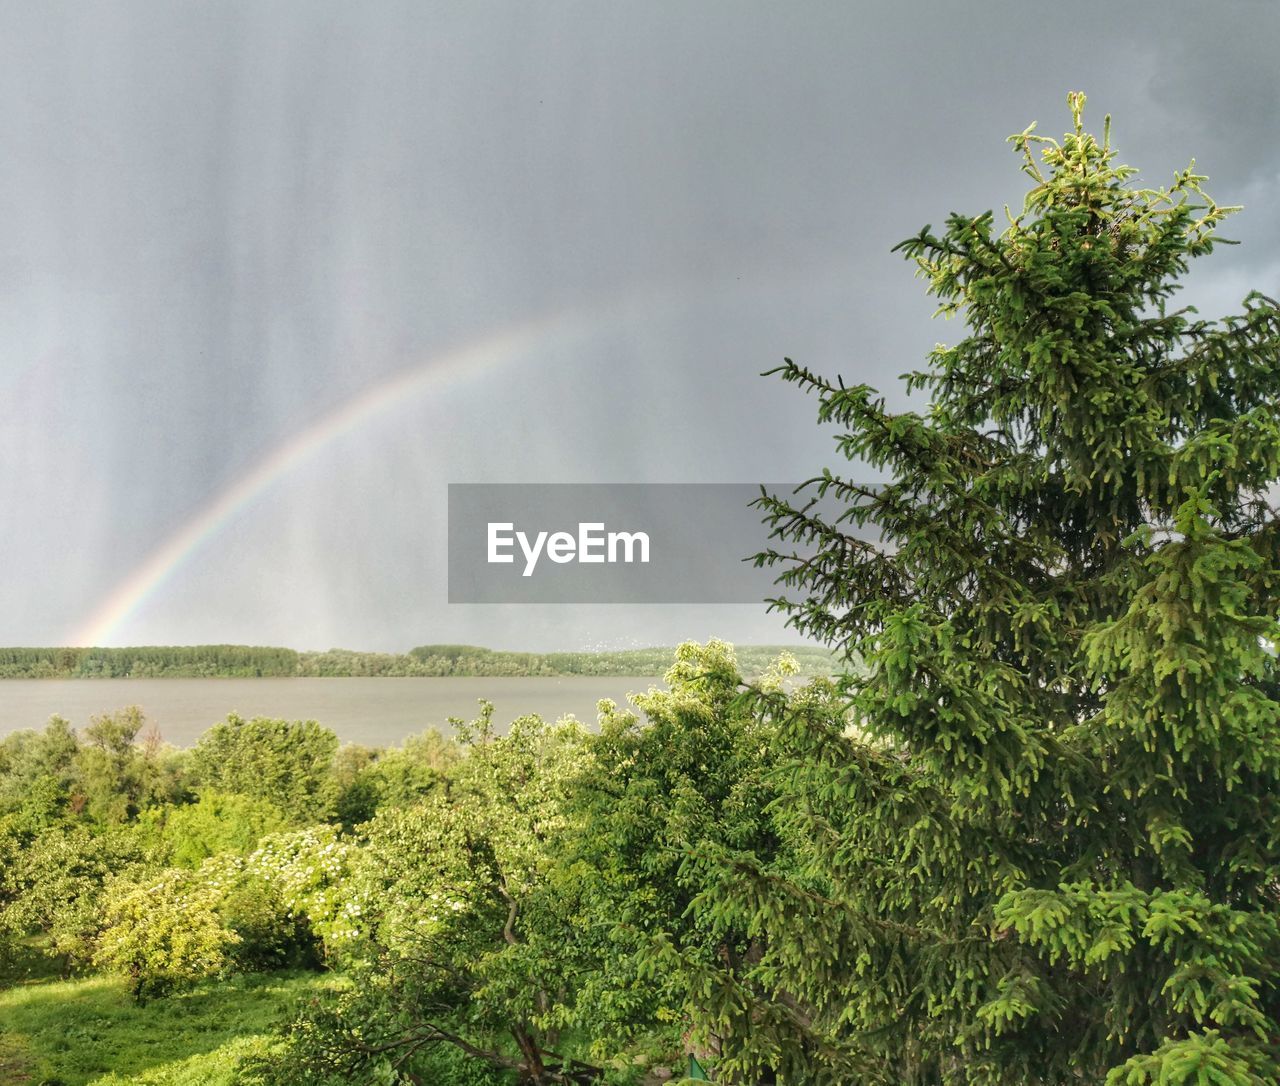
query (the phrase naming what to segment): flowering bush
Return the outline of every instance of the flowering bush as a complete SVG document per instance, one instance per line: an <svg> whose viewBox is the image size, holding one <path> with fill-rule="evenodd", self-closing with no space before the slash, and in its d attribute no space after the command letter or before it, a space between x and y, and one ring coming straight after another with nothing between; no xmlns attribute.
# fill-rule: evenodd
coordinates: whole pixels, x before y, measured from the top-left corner
<svg viewBox="0 0 1280 1086"><path fill-rule="evenodd" d="M363 896L351 878L358 848L352 843L340 839L334 826L321 825L299 830L268 835L244 861L244 870L269 885L283 906L288 917L304 917L312 932L322 940L325 956L329 957L351 943L360 933L361 919L364 912Z"/></svg>

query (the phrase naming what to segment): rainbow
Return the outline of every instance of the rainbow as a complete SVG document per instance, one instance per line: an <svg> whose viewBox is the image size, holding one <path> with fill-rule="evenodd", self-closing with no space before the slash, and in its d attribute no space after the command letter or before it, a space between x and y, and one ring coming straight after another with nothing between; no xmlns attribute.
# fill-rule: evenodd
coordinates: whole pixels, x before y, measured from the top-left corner
<svg viewBox="0 0 1280 1086"><path fill-rule="evenodd" d="M67 645L94 646L109 644L122 624L162 587L187 561L275 483L336 440L414 396L479 379L540 349L570 345L625 319L643 317L670 305L686 305L694 294L708 295L726 287L736 292L773 283L778 272L772 265L754 269L746 277L738 265L718 275L704 272L695 280L666 279L660 284L635 284L619 295L533 317L439 354L389 377L384 382L351 399L279 445L213 498L134 569L65 640ZM807 269L808 275L827 275L843 266L841 257L816 261ZM798 282L795 268L788 277Z"/></svg>
<svg viewBox="0 0 1280 1086"><path fill-rule="evenodd" d="M600 310L586 311L576 309L544 315L506 328L443 353L400 372L342 404L272 450L246 472L221 491L129 574L73 633L66 645L98 646L110 643L119 627L208 542L275 483L333 442L406 400L453 385L473 381L540 348L584 335L603 321Z"/></svg>

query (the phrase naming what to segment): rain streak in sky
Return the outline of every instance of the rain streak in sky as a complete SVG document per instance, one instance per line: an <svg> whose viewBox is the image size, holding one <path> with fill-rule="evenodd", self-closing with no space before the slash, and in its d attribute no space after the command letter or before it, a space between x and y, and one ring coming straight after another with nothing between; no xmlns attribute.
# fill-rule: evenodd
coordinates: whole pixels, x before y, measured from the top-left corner
<svg viewBox="0 0 1280 1086"><path fill-rule="evenodd" d="M745 643L786 639L779 619L754 606L448 606L445 594L445 501L449 482L749 482L806 477L834 459L831 435L815 426L813 401L758 375L786 356L905 401L897 378L962 327L929 320L933 306L892 245L927 223L1020 201L1024 180L1004 138L1035 120L1051 136L1067 127L1066 92L1085 90L1091 127L1113 114L1113 141L1149 184L1164 183L1193 156L1219 203L1246 205L1223 233L1242 242L1200 262L1183 297L1211 316L1234 309L1249 288L1280 293L1280 7L1258 0L1219 5L1209 35L1202 6L1164 4L1161 17L1107 4L983 4L982 17L952 4L332 4L0 3L0 504L0 644L245 643L397 650L432 641L527 649L622 647L717 635Z"/></svg>

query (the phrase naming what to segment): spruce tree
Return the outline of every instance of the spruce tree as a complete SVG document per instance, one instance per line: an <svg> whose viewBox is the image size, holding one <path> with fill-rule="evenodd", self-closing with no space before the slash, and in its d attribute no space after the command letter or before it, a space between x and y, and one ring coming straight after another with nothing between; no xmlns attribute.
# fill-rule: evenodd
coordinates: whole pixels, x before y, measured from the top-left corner
<svg viewBox="0 0 1280 1086"><path fill-rule="evenodd" d="M1276 658L1280 528L1269 496L1280 470L1280 309L1264 295L1249 294L1239 315L1213 322L1169 303L1192 259L1211 253L1226 209L1207 197L1193 163L1165 189L1141 188L1110 146L1082 128L1083 94L1069 95L1074 128L1059 142L1025 131L1010 138L1032 183L1023 210L998 231L992 214L956 216L901 243L945 313L964 321L964 339L935 349L907 386L928 392L928 409L891 414L872 388L829 380L787 359L781 377L814 393L852 468L824 472L796 496L762 498L778 542L758 560L780 569L780 606L797 629L837 647L861 668L848 682L848 722L759 696L762 711L777 711L790 746L773 811L784 843L780 860L723 852L711 857L702 908L752 941L742 967L692 975L691 1002L725 1082L940 1084L1084 1083L1260 1085L1280 1081L1280 696ZM844 512L825 516L807 499L821 497ZM873 469L889 482L864 486Z"/></svg>

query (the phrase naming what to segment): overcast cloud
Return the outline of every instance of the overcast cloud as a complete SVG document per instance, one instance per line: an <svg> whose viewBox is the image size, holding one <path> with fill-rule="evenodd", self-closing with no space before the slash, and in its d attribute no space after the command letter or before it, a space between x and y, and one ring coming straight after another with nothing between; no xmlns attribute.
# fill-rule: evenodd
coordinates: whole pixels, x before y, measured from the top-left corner
<svg viewBox="0 0 1280 1086"><path fill-rule="evenodd" d="M813 403L757 374L786 355L899 396L897 377L959 328L928 321L932 306L891 246L927 222L1020 200L1023 177L1003 138L1034 120L1055 136L1067 127L1066 91L1084 89L1093 127L1110 111L1121 156L1157 184L1195 156L1219 202L1247 204L1225 232L1245 244L1220 250L1192 276L1188 298L1221 313L1251 288L1280 292L1280 7L1273 3L742 3L259 3L0 3L0 441L0 644L60 644L81 635L130 576L244 476L326 417L398 375L445 360L434 378L312 449L207 534L109 630L112 644L238 642L390 649L443 640L530 649L655 643L716 634L740 641L780 640L781 626L760 607L447 606L444 509L448 482L736 482L803 477L831 461L831 439L813 424ZM506 347L449 368L459 350L513 331Z"/></svg>

